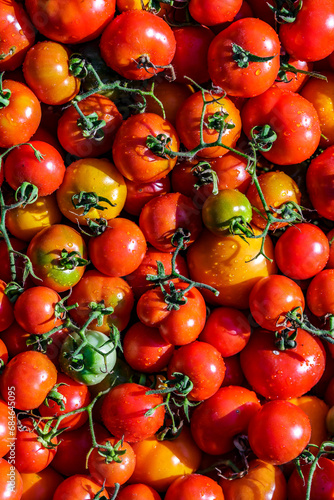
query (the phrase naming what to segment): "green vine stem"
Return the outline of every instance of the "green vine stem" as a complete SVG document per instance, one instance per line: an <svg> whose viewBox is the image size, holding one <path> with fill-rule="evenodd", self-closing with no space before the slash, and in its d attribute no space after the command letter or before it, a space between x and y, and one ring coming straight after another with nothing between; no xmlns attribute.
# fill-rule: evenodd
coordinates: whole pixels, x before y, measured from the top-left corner
<svg viewBox="0 0 334 500"><path fill-rule="evenodd" d="M300 308L301 307L297 307L286 313L284 322L279 326L287 326L289 331L297 328L301 328L313 335L321 338L327 341L332 344L334 344L334 316L329 314L329 323L330 329L328 330L318 328L311 324L307 317Z"/></svg>
<svg viewBox="0 0 334 500"><path fill-rule="evenodd" d="M326 441L321 444L321 445L318 452L311 465L307 481L307 484L305 500L310 500L311 494L312 482L315 471L318 465L319 459L320 459L322 455L334 454L334 442L332 441Z"/></svg>

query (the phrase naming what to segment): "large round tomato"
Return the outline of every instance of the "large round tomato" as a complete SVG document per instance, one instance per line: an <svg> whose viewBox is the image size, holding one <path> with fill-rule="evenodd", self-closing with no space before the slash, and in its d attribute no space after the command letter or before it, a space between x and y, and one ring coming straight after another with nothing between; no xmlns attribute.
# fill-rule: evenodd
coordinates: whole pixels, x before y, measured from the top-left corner
<svg viewBox="0 0 334 500"><path fill-rule="evenodd" d="M261 238L248 238L242 239L239 235L216 236L206 229L189 249L187 255L187 261L191 278L196 281L204 283L213 287L220 292L216 297L212 292L202 289L203 295L210 303L242 309L248 308L251 289L260 278L276 273L276 266L274 262L267 259L262 255L258 255L261 247ZM265 237L264 250L267 257L273 259L273 244L269 237ZM255 229L255 235L259 235L259 231Z"/></svg>

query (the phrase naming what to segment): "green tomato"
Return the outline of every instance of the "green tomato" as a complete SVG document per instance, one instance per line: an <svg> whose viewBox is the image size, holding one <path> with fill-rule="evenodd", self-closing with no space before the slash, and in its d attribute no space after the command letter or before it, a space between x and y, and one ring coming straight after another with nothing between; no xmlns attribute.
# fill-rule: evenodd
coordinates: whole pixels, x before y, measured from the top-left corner
<svg viewBox="0 0 334 500"><path fill-rule="evenodd" d="M79 334L75 332L70 334L65 340L62 346L59 360L62 371L76 381L89 386L97 384L103 380L113 369L116 362L116 349L112 341L103 333L93 330L87 330L85 333L85 340L83 340Z"/></svg>
<svg viewBox="0 0 334 500"><path fill-rule="evenodd" d="M202 217L204 225L214 234L220 236L229 233L232 228L230 224L236 221L245 227L252 219L252 207L247 197L236 189L224 189L215 194L211 194L205 201L202 210ZM233 234L240 234L241 231L238 226L234 226Z"/></svg>

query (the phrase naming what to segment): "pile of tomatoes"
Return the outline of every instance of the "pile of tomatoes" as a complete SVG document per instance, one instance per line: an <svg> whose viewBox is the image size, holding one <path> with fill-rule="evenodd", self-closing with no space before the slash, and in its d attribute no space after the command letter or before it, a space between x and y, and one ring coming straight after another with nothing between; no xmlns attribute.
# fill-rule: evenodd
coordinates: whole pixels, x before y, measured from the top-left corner
<svg viewBox="0 0 334 500"><path fill-rule="evenodd" d="M205 500L328 500L334 497L334 114L334 3L330 0L120 0L84 1L0 0L0 499L19 500Z"/></svg>

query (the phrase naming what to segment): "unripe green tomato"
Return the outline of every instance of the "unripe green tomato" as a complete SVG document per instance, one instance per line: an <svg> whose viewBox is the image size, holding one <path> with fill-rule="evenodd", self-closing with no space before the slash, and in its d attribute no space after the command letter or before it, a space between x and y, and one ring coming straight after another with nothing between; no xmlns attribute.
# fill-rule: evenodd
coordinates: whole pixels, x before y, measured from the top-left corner
<svg viewBox="0 0 334 500"><path fill-rule="evenodd" d="M231 222L236 218L240 218L240 222L249 223L252 218L252 208L250 202L244 194L234 189L224 189L215 194L211 194L205 201L202 210L202 217L204 225L214 234L221 235L229 233ZM240 229L236 228L235 227L234 234L240 234Z"/></svg>
<svg viewBox="0 0 334 500"><path fill-rule="evenodd" d="M79 334L75 332L70 334L63 343L60 355L60 366L62 371L74 380L85 385L89 386L97 384L102 381L113 368L116 362L116 349L112 341L103 333L93 330L87 330L85 334L87 342L78 353L78 347L84 343ZM73 354L76 351L77 353L74 357ZM96 352L96 347L100 352Z"/></svg>

